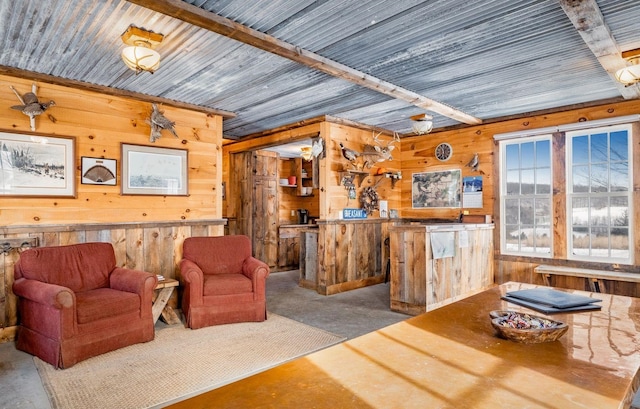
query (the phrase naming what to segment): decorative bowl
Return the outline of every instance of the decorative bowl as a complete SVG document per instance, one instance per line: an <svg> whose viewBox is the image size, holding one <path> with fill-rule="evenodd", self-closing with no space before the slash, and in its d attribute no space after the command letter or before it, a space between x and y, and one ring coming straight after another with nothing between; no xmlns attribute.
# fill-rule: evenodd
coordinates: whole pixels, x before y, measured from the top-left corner
<svg viewBox="0 0 640 409"><path fill-rule="evenodd" d="M496 310L490 312L491 322L492 325L500 337L517 342L530 344L556 341L568 331L568 325L565 323L526 313L506 310Z"/></svg>

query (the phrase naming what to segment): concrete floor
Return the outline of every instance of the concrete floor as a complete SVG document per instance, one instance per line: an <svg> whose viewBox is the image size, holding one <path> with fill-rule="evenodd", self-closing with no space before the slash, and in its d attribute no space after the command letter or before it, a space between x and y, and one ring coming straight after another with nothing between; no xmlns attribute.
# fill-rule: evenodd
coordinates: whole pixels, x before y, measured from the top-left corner
<svg viewBox="0 0 640 409"><path fill-rule="evenodd" d="M297 285L298 271L272 273L267 280L267 305L269 311L330 332L344 336L350 339L406 319L409 316L389 311L389 284L382 284L329 296L321 296L313 291L301 288ZM30 354L16 350L13 342L0 344L0 409L52 409ZM635 396L631 409L640 409L640 393ZM155 330L161 330L167 325L158 320Z"/></svg>
<svg viewBox="0 0 640 409"><path fill-rule="evenodd" d="M350 339L406 319L409 316L389 311L389 284L382 284L329 296L322 296L311 290L300 288L297 284L299 272L295 271L270 273L267 283L267 307L269 311L330 332L344 336ZM16 349L13 342L0 344L0 409L52 409L38 374L32 356ZM159 320L156 327L157 332L167 326Z"/></svg>

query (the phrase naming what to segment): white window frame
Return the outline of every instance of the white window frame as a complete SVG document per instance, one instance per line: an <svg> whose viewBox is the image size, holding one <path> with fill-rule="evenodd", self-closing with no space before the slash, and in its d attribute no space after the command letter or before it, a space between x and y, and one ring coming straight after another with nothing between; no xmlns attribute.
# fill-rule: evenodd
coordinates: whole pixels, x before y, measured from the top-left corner
<svg viewBox="0 0 640 409"><path fill-rule="evenodd" d="M626 264L634 265L634 230L633 171L633 151L634 137L631 124L624 125L620 125L590 128L577 131L566 132L565 136L566 144L565 160L566 166L566 220L567 242L567 259L572 260ZM627 197L629 208L628 212L629 250L627 258L577 255L573 254L573 222L572 205L574 197ZM629 182L626 193L573 193L573 164L572 160L573 154L573 137L601 133L605 133L609 134L621 130L627 131L628 178Z"/></svg>
<svg viewBox="0 0 640 409"><path fill-rule="evenodd" d="M544 134L540 135L527 137L522 137L515 139L507 139L499 141L499 162L500 184L500 215L506 215L505 208L505 202L508 197L506 193L507 184L506 159L506 145L519 144L548 140L550 147L550 155L549 159L550 167L550 192L548 192L550 217L553 217L553 142L552 134ZM549 228L550 249L549 253L519 251L508 250L506 236L506 220L503 218L500 224L501 226L500 232L501 254L530 257L546 258L550 259L553 258L554 251L553 232L552 233L553 225L551 222ZM525 195L538 198L544 196L539 194Z"/></svg>

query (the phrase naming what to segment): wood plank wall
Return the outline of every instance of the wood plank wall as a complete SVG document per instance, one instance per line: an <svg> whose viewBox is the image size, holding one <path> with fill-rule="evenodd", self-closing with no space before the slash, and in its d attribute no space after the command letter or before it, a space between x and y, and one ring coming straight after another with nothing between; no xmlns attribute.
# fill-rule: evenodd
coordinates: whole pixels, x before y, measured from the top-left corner
<svg viewBox="0 0 640 409"><path fill-rule="evenodd" d="M267 147L274 146L296 141L320 134L320 123L313 123L308 125L302 125L298 127L260 137L253 138L237 142L228 143L223 146L223 153L222 157L223 163L224 173L223 177L227 187L225 203L223 209L223 217L230 219L236 219L238 206L237 201L240 193L235 190L234 183L229 183L236 171L233 156L238 153L255 151Z"/></svg>
<svg viewBox="0 0 640 409"><path fill-rule="evenodd" d="M45 100L53 99L56 105L36 119L36 135L71 137L75 139L76 198L24 197L3 197L0 206L1 237L37 236L41 245L56 245L96 240L114 243L119 263L173 275L177 253L174 248L181 247L183 238L193 234L223 235L221 188L222 176L222 117L169 106L160 107L169 119L176 122L177 138L165 133L154 143L149 142L150 128L146 121L151 109L151 103L39 82L37 94ZM188 150L188 196L141 196L121 195L121 143L135 144ZM28 116L9 108L20 103L9 87L13 86L22 94L31 91L32 80L22 78L0 75L0 132L14 132L31 134ZM3 334L9 334L15 323L15 301L11 292L13 264L19 255L14 250L1 259L0 282L4 284L0 290L0 317ZM80 165L82 156L117 159L117 186L80 184Z"/></svg>
<svg viewBox="0 0 640 409"><path fill-rule="evenodd" d="M381 163L370 169L370 176L364 177L362 184L358 183L357 199L349 199L347 191L341 183L342 172L350 168L349 163L342 156L339 145L340 142L352 149L362 151L365 144L373 144L373 136L378 133L370 130L356 128L352 126L326 121L303 125L264 136L225 145L223 149L223 160L231 165L225 174L232 173L231 154L282 144L318 135L324 139L326 155L325 159L320 160L319 169L319 177L321 189L317 189L319 196L319 211L318 215L320 219L338 219L343 208L348 207L357 208L361 207L359 199L361 191L367 186L373 185L378 179L375 174L380 167L387 171L401 171L401 144L397 142L393 155L393 160ZM391 187L390 179L386 178L377 186L377 191L381 200L388 200L390 209L400 209L400 183L396 184L395 189ZM235 218L235 207L232 203L234 199L233 192L227 192L227 203L225 216L229 218ZM392 139L391 135L380 134L379 139L386 144ZM371 217L378 217L378 213L374 212Z"/></svg>
<svg viewBox="0 0 640 409"><path fill-rule="evenodd" d="M554 246L557 253L550 259L504 256L500 255L500 226L499 201L498 146L493 140L494 134L532 129L635 114L640 113L640 101L635 100L549 113L451 130L402 139L402 192L401 217L444 218L456 217L462 209L412 209L411 196L411 173L456 169L462 169L462 176L483 175L483 207L479 209L468 209L471 215L491 215L496 224L494 235L494 246L496 282L519 281L542 285L541 279L532 271L538 264L551 264L598 269L640 272L640 218L635 218L634 233L636 256L634 265L630 266L570 261L566 259L566 241L564 212L554 213ZM634 127L636 137L633 142L634 150L634 214L640 214L640 134L637 123ZM435 145L446 141L454 147L452 159L444 163L438 161L434 155ZM584 279L568 278L555 278L554 285L567 288L586 289ZM612 284L608 286L623 295L640 295L640 288L634 283ZM557 151L564 143L562 135L555 135L554 140L554 164L563 163ZM476 151L480 159L479 172L474 172L465 166ZM563 209L564 203L559 194L554 201L554 209ZM558 166L556 176L565 177L562 168Z"/></svg>
<svg viewBox="0 0 640 409"><path fill-rule="evenodd" d="M481 127L474 127L445 132L436 132L427 135L403 138L401 154L403 178L401 182L402 195L400 216L410 218L427 218L454 219L458 217L461 211L468 210L470 215L492 215L494 204L493 198L497 190L494 179L493 166L495 152L492 134ZM446 171L450 170L461 170L461 177L474 176L481 176L483 180L483 207L470 209L462 208L446 208L412 209L412 174L417 173ZM435 147L443 142L451 144L453 152L451 158L444 163L435 158ZM466 166L477 152L480 164L477 172Z"/></svg>
<svg viewBox="0 0 640 409"><path fill-rule="evenodd" d="M179 278L179 262L182 257L182 244L185 238L193 236L218 236L223 234L224 220L203 220L201 221L191 221L103 224L86 224L39 226L3 227L0 233L0 242L5 238L16 238L33 237L37 238L40 246L53 246L75 244L94 241L111 243L114 247L116 262L118 266L161 274L168 278ZM13 338L17 319L17 300L11 289L13 282L13 267L19 258L19 251L15 249L0 257L0 274L4 284L0 290L0 342ZM170 302L173 307L178 305L178 292L175 292Z"/></svg>
<svg viewBox="0 0 640 409"><path fill-rule="evenodd" d="M165 133L154 143L149 142L150 126L145 122L152 106L148 103L43 83L38 83L38 94L45 99L53 99L57 104L36 120L36 134L42 135L74 137L76 142L75 162L79 170L82 156L111 158L118 161L117 186L80 184L80 171L76 175L77 198L3 198L1 208L2 225L19 225L28 224L39 225L84 222L114 222L184 220L220 218L222 207L220 189L222 175L218 168L221 162L222 117L165 106L161 107L167 117L175 122L179 139ZM188 196L139 196L121 195L121 143L135 144L188 150L189 181ZM8 86L13 85L21 94L31 90L32 81L0 75L0 131L30 133L29 118L19 111L9 108L19 101ZM50 118L55 118L55 124Z"/></svg>
<svg viewBox="0 0 640 409"><path fill-rule="evenodd" d="M401 186L399 182L392 188L391 179L374 176L378 170L394 172L401 170L402 147L400 143L395 144L396 148L392 153L393 160L378 163L368 170L370 175L363 178L361 183L356 180L356 199L349 199L348 192L341 183L342 172L352 168L347 160L343 158L339 144L342 142L345 147L362 152L364 145L369 144L373 145L373 137L377 132L352 127L345 125L327 122L325 126L326 132L329 137L326 141L326 148L327 154L324 165L324 173L325 181L323 185L326 193L321 204L321 218L332 219L339 219L343 208L361 208L360 195L365 187L374 185L379 181L376 189L380 200L388 200L389 209L400 209L401 203ZM380 135L379 139L386 144L393 138L389 135ZM379 213L375 211L370 217L379 217Z"/></svg>

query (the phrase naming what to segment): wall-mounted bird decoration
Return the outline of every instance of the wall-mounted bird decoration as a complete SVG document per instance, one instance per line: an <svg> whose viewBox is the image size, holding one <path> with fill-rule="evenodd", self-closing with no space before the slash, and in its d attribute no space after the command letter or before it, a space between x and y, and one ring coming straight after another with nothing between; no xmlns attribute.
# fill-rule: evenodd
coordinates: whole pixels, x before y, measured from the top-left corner
<svg viewBox="0 0 640 409"><path fill-rule="evenodd" d="M33 90L22 95L17 91L15 87L11 86L10 87L22 105L17 105L11 106L11 109L19 110L30 118L30 127L32 131L36 131L35 122L35 118L45 112L50 107L55 105L55 101L51 100L47 102L41 102L37 96L37 87L35 83L31 85Z"/></svg>
<svg viewBox="0 0 640 409"><path fill-rule="evenodd" d="M156 104L154 102L152 105L152 110L149 118L147 121L151 126L150 142L154 142L161 137L161 130L167 130L171 133L177 138L179 138L174 128L175 122L170 120L164 116L164 111L160 111Z"/></svg>
<svg viewBox="0 0 640 409"><path fill-rule="evenodd" d="M357 166L355 162L360 155L361 157L361 153L351 149L347 148L340 142L339 144L343 157L349 161L356 169L358 167Z"/></svg>
<svg viewBox="0 0 640 409"><path fill-rule="evenodd" d="M479 161L478 155L476 152L471 160L470 160L466 166L472 168L473 171L478 171Z"/></svg>
<svg viewBox="0 0 640 409"><path fill-rule="evenodd" d="M324 141L321 137L317 137L312 140L312 144L311 153L313 158L323 159L325 155L324 146Z"/></svg>

